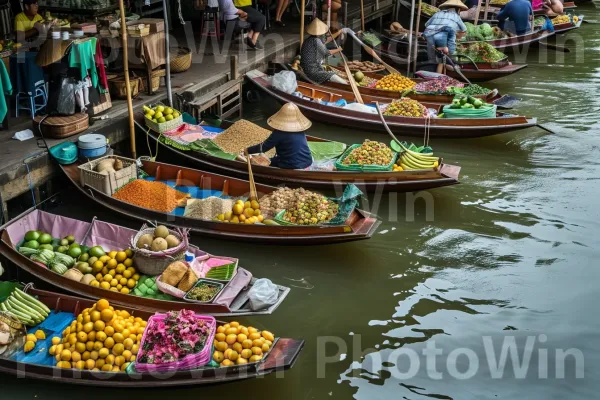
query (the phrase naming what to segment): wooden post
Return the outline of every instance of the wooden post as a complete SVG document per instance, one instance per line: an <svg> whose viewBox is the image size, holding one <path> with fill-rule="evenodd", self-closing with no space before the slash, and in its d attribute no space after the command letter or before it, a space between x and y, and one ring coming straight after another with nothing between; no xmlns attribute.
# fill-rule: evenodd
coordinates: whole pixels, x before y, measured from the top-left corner
<svg viewBox="0 0 600 400"><path fill-rule="evenodd" d="M305 5L305 0L301 0L301 8L300 12L301 16L300 23L300 46L302 46L304 38L304 23L305 17L304 13Z"/></svg>
<svg viewBox="0 0 600 400"><path fill-rule="evenodd" d="M414 49L413 53L414 57L413 72L415 72L416 74L417 64L418 50L419 46L418 39L418 35L420 27L420 21L422 5L422 1L419 1L418 11L417 14L416 21L415 38Z"/></svg>
<svg viewBox="0 0 600 400"><path fill-rule="evenodd" d="M328 0L327 5L328 3L327 16L327 24L328 28L330 28L331 22L331 0Z"/></svg>
<svg viewBox="0 0 600 400"><path fill-rule="evenodd" d="M232 80L236 80L239 78L238 63L238 56L233 54L230 58L230 77Z"/></svg>
<svg viewBox="0 0 600 400"><path fill-rule="evenodd" d="M170 12L168 0L162 0L164 12L168 17L164 19L165 31L165 53L166 63L165 67L166 73L165 78L165 82L167 93L167 102L170 107L173 107L172 90L171 84L170 69L170 45L169 32Z"/></svg>
<svg viewBox="0 0 600 400"><path fill-rule="evenodd" d="M488 18L489 6L489 0L485 0L485 4L484 19L487 23Z"/></svg>
<svg viewBox="0 0 600 400"><path fill-rule="evenodd" d="M345 1L343 3L343 8L344 16L343 21L344 27L348 27L348 3L349 2Z"/></svg>
<svg viewBox="0 0 600 400"><path fill-rule="evenodd" d="M411 9L411 15L409 29L409 33L408 38L409 40L407 58L407 76L410 72L410 66L412 50L412 34L414 25L415 7L415 0L412 0Z"/></svg>
<svg viewBox="0 0 600 400"><path fill-rule="evenodd" d="M478 23L481 9L481 1L483 0L478 0L478 4L477 5L475 17L474 23L475 27Z"/></svg>
<svg viewBox="0 0 600 400"><path fill-rule="evenodd" d="M361 25L361 31L363 31L364 33L365 28L365 24L364 5L364 1L362 0L360 0L360 7Z"/></svg>
<svg viewBox="0 0 600 400"><path fill-rule="evenodd" d="M124 4L124 0L119 0L119 4L121 17L121 31L123 55L123 68L125 79L127 101L127 105L129 117L130 142L131 148L131 155L133 159L136 159L136 148L135 135L134 118L130 84L128 62L128 48L127 37L126 20Z"/></svg>

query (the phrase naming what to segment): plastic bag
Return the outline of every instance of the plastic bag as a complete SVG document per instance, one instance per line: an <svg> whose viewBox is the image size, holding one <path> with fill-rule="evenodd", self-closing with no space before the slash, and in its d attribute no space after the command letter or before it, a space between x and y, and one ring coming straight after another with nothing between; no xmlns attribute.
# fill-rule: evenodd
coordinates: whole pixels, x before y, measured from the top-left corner
<svg viewBox="0 0 600 400"><path fill-rule="evenodd" d="M347 110L362 112L374 114L378 114L375 108L364 104L356 103L350 103L343 107L345 109L349 109Z"/></svg>
<svg viewBox="0 0 600 400"><path fill-rule="evenodd" d="M262 278L257 280L248 292L248 296L250 304L250 308L254 311L263 309L275 304L277 301L279 292L278 287L269 280L270 279Z"/></svg>
<svg viewBox="0 0 600 400"><path fill-rule="evenodd" d="M291 71L283 71L276 73L273 77L272 82L272 86L276 89L280 90L286 93L291 94L295 92L297 88L297 84L296 77L295 73Z"/></svg>
<svg viewBox="0 0 600 400"><path fill-rule="evenodd" d="M54 90L50 91L48 103L48 110L51 115L74 115L75 113L76 102L75 95L77 84L74 78L61 78L59 89L56 93Z"/></svg>

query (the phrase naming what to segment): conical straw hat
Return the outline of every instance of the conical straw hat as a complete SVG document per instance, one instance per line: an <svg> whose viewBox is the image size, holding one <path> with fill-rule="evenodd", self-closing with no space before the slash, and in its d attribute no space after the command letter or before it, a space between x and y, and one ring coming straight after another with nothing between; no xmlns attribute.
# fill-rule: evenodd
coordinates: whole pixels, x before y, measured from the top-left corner
<svg viewBox="0 0 600 400"><path fill-rule="evenodd" d="M306 130L311 127L312 123L310 120L303 115L297 105L293 103L287 103L275 114L268 119L267 124L274 129L286 132L301 132Z"/></svg>
<svg viewBox="0 0 600 400"><path fill-rule="evenodd" d="M310 35L315 36L319 36L323 35L327 33L329 29L327 25L319 19L315 18L308 26L305 31Z"/></svg>
<svg viewBox="0 0 600 400"><path fill-rule="evenodd" d="M447 0L447 1L440 5L439 8L441 9L446 8L450 8L454 7L459 8L463 10L467 10L469 9L462 1L458 0Z"/></svg>
<svg viewBox="0 0 600 400"><path fill-rule="evenodd" d="M36 57L36 64L41 67L44 67L60 60L65 55L68 48L72 44L73 40L47 39L40 48Z"/></svg>

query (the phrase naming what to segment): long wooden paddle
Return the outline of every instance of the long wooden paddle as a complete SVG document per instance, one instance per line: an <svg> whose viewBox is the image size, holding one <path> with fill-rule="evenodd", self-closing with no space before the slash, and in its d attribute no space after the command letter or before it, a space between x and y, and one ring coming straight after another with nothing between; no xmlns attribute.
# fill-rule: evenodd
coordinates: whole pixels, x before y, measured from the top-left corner
<svg viewBox="0 0 600 400"><path fill-rule="evenodd" d="M393 133L386 122L382 113L379 106L379 104L376 100L375 105L375 107L379 115L381 121L386 130L390 136L395 142L400 143L400 142Z"/></svg>
<svg viewBox="0 0 600 400"><path fill-rule="evenodd" d="M350 85L355 96L356 101L361 104L365 104L364 103L352 74L347 64L347 60L344 54L340 51L339 53L344 63L345 72ZM329 29L328 31L329 35L330 35L332 40L336 47L336 49L341 50L335 38Z"/></svg>
<svg viewBox="0 0 600 400"><path fill-rule="evenodd" d="M258 197L256 188L253 175L251 164L250 155L247 149L246 148L245 154L246 154L248 170L250 191L249 198L251 200L258 200Z"/></svg>
<svg viewBox="0 0 600 400"><path fill-rule="evenodd" d="M394 74L400 74L400 72L388 64L384 62L374 50L363 42L357 37L353 31L349 30L348 29L348 34L362 46L365 51L370 54L373 58L380 62L388 71L389 73Z"/></svg>

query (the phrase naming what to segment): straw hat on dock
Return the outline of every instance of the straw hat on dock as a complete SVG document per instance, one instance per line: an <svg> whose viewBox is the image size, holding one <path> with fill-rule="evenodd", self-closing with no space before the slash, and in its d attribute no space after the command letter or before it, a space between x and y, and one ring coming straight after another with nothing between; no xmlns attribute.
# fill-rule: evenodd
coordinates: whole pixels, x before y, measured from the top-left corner
<svg viewBox="0 0 600 400"><path fill-rule="evenodd" d="M284 104L281 109L267 120L267 124L274 129L286 132L301 132L306 130L311 127L312 123L310 120L303 115L297 105L293 103Z"/></svg>
<svg viewBox="0 0 600 400"><path fill-rule="evenodd" d="M327 33L329 30L328 26L318 18L316 18L307 26L306 31L307 34L314 36L321 36Z"/></svg>
<svg viewBox="0 0 600 400"><path fill-rule="evenodd" d="M467 10L469 9L462 1L458 0L447 0L446 2L442 3L439 7L440 9L449 8L458 8L463 10Z"/></svg>

